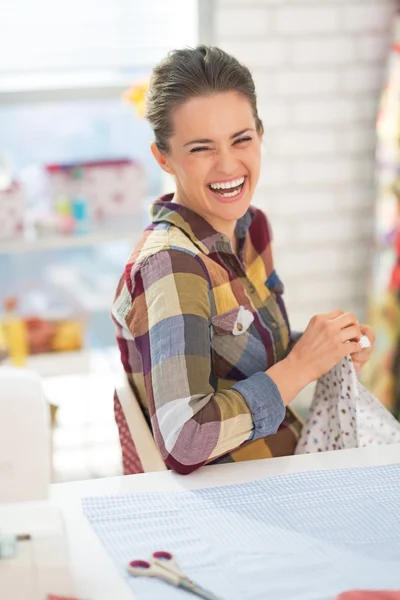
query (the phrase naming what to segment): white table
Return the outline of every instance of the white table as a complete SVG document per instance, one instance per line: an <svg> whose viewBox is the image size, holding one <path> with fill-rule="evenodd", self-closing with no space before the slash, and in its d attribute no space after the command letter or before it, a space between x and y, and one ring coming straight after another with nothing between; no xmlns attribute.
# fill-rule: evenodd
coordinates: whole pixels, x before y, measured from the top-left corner
<svg viewBox="0 0 400 600"><path fill-rule="evenodd" d="M168 472L163 472L51 485L51 497L47 502L0 506L0 528L5 532L25 531L31 533L35 542L22 542L16 559L9 566L2 562L0 570L0 596L20 600L43 600L44 590L75 597L81 600L133 600L133 593L120 575L86 519L81 508L81 498L89 496L154 491L172 492L238 483L301 471L361 467L400 463L400 444L391 446L371 447L365 449L331 452L205 467L187 477ZM64 525L66 530L68 545L67 551L63 537L53 535L54 531L62 531ZM33 563L42 567L39 571L32 570L32 550L35 557Z"/></svg>
<svg viewBox="0 0 400 600"><path fill-rule="evenodd" d="M205 467L187 477L177 475L171 472L164 472L53 485L51 492L51 502L60 507L64 515L70 543L70 556L73 575L75 579L78 598L90 600L108 600L112 597L121 600L133 600L132 592L122 579L85 518L81 508L81 498L87 496L125 493L138 491L179 491L198 488L234 484L299 471L340 468L351 468L400 463L400 444L389 446L372 447L361 449L271 459Z"/></svg>

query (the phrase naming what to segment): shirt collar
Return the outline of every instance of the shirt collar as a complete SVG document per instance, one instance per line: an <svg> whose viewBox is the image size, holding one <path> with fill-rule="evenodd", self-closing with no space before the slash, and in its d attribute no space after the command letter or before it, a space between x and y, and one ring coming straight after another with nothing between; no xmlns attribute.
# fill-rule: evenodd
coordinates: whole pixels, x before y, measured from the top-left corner
<svg viewBox="0 0 400 600"><path fill-rule="evenodd" d="M202 217L188 208L173 202L173 193L162 196L152 204L150 212L153 224L164 223L169 223L181 229L203 253L208 254L215 249L217 243L222 243L226 248L227 242L227 237L217 231ZM236 230L236 234L239 242L245 239L252 220L252 212L250 208L241 219L237 221Z"/></svg>

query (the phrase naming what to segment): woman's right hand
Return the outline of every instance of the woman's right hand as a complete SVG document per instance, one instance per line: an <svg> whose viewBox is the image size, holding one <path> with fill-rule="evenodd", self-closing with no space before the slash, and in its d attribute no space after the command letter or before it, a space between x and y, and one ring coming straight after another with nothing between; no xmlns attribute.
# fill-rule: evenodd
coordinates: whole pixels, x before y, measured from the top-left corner
<svg viewBox="0 0 400 600"><path fill-rule="evenodd" d="M297 364L297 368L301 369L309 382L315 381L330 370L347 355L360 351L359 341L361 337L360 326L355 316L351 313L345 313L339 309L327 314L316 315L311 320L305 331L296 344L287 358Z"/></svg>

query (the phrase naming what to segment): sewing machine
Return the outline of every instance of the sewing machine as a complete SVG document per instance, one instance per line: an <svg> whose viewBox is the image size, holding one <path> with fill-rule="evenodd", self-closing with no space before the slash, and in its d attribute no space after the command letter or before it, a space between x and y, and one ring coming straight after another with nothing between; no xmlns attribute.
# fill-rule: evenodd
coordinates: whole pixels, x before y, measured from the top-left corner
<svg viewBox="0 0 400 600"><path fill-rule="evenodd" d="M28 370L2 367L0 371L0 598L7 600L46 600L51 596L73 596L74 586L70 572L63 516L59 508L52 506L48 501L51 472L51 444L49 411L43 395L40 378Z"/></svg>

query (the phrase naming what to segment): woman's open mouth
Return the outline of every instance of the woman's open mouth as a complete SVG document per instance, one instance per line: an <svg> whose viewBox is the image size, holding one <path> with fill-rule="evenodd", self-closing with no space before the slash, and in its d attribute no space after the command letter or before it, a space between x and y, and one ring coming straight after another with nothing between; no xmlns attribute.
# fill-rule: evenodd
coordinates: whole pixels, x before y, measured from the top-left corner
<svg viewBox="0 0 400 600"><path fill-rule="evenodd" d="M234 199L238 199L242 192L245 184L246 178L243 176L236 179L226 182L219 182L208 184L208 187L213 194L222 200L231 201Z"/></svg>

